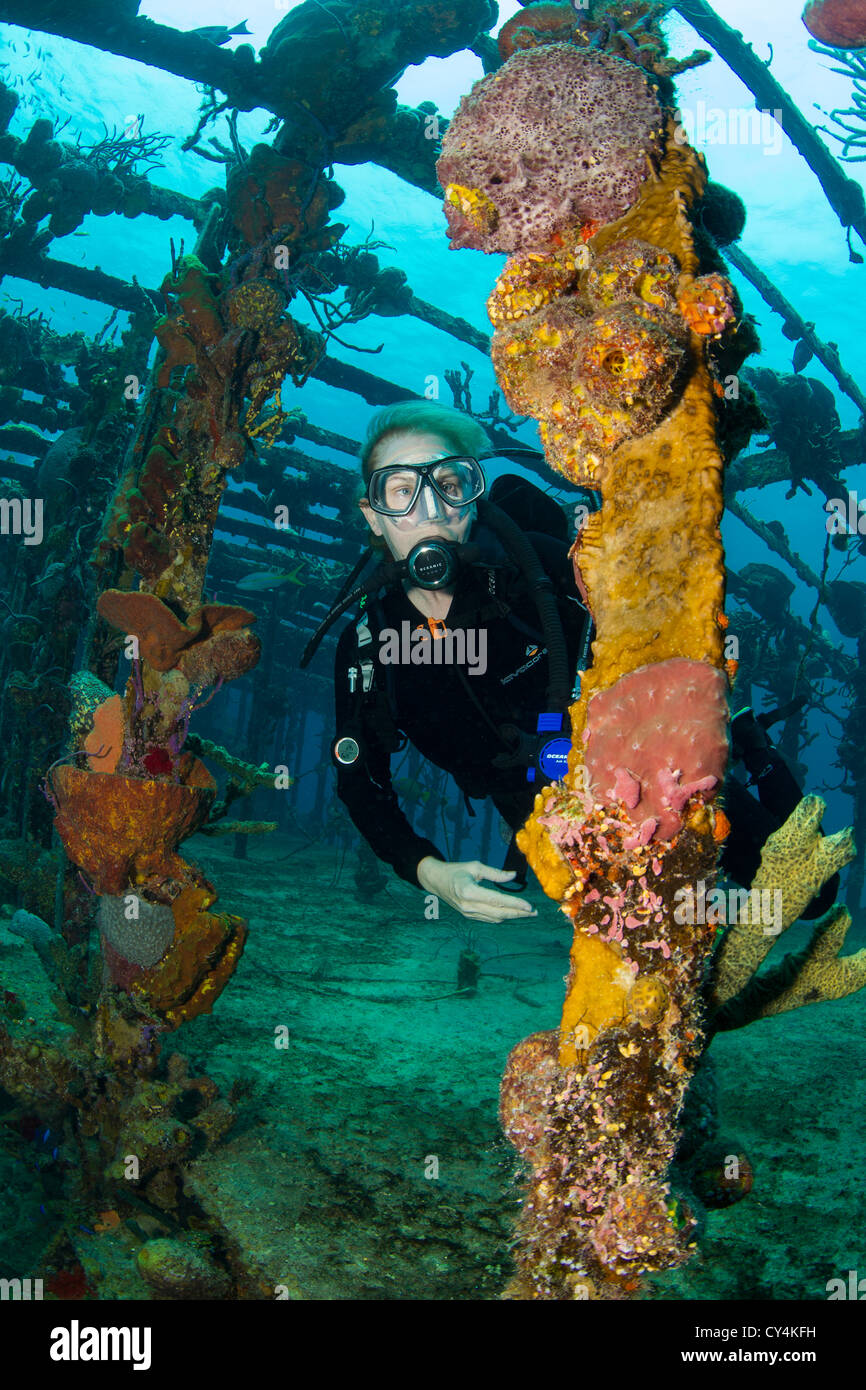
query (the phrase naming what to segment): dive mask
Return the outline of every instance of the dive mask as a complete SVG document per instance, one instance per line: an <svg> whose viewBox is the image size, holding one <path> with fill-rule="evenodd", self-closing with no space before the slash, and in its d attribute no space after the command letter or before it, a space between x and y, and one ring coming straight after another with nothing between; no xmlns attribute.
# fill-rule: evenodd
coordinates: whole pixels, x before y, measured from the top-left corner
<svg viewBox="0 0 866 1390"><path fill-rule="evenodd" d="M423 492L421 511L427 513L418 517L418 525L445 516L441 503L447 509L463 508L478 500L485 493L486 481L481 466L475 458L467 456L452 456L422 465L398 464L375 470L370 477L367 488L367 498L372 509L379 514L394 518L407 517L417 505Z"/></svg>

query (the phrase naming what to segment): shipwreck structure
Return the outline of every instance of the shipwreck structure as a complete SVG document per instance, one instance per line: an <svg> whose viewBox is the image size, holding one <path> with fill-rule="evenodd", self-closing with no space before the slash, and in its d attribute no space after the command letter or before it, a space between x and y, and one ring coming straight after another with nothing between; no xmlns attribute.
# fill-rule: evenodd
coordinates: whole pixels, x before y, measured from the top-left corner
<svg viewBox="0 0 866 1390"><path fill-rule="evenodd" d="M503 395L473 405L468 363L444 367L455 403L481 419L501 453L527 448L519 426L538 420L541 447L529 466L572 498L600 497L575 541L575 568L597 624L592 668L572 712L574 747L567 779L541 792L523 842L541 883L574 923L571 975L560 1029L530 1037L511 1054L501 1096L504 1128L531 1168L513 1297L627 1297L644 1274L687 1259L693 1223L666 1183L682 1101L708 1031L862 986L863 961L836 958L849 920L840 908L770 992L753 987L762 945L738 925L716 955L715 929L677 920L678 894L712 875L726 820L717 797L727 762L727 696L737 665L728 651L720 520L725 503L821 598L825 579L805 567L783 534L752 519L741 494L781 478L847 500L843 469L862 458L861 432L844 432L826 400L821 451L808 428L820 384L757 373L730 402L723 385L758 346L734 286L738 274L755 284L801 350L818 357L862 411L866 401L832 348L737 247L744 209L677 133L675 76L709 55L673 61L664 43L662 3L529 4L492 39L497 7L489 0L392 0L386 11L375 0L306 0L279 22L259 55L140 18L135 0L70 7L5 0L0 18L167 70L203 89L200 119L182 147L219 168L220 182L198 200L157 181L165 135L112 130L91 147L45 116L24 124L13 85L0 86L0 275L105 304L112 317L99 337L60 333L27 305L0 313L0 468L9 505L45 496L44 545L0 548L3 600L0 882L56 973L55 1006L73 1034L68 1047L31 1039L12 1005L0 1027L0 1086L67 1129L80 1155L76 1192L122 1204L128 1154L138 1156L137 1197L189 1229L209 1224L213 1248L151 1240L138 1266L157 1298L271 1297L267 1284L184 1187L189 1158L229 1133L234 1106L178 1057L162 1059L164 1037L213 1007L242 955L246 924L216 907L218 889L178 853L193 831L231 827L238 843L277 822L225 822L230 803L296 772L327 682L295 668L329 593L358 560L362 535L347 524L355 485L352 470L304 452L305 441L351 459L359 443L304 415L303 384L315 378L378 407L416 393L330 351L347 325L411 315L491 360ZM493 338L413 293L408 271L382 261L383 242L347 244L336 165L376 163L444 204L453 243L507 255L488 303ZM866 743L862 670L786 609L782 597L767 661L750 665L747 680L789 700L816 662L852 694L839 759L852 780ZM61 244L92 217L185 219L191 230L154 287L67 260ZM766 851L762 883L787 879L786 924L853 850L850 836L819 837L820 806L810 798ZM478 56L486 75L448 122L431 102L402 106L392 85L408 65L466 50ZM865 233L862 193L785 103L786 117L849 237ZM770 76L699 0L675 7L763 94ZM190 733L190 718L213 698L230 700L247 746L229 750ZM762 620L762 585L729 575L741 629ZM246 149L237 136L238 112L271 112L271 138ZM318 510L314 535L279 530L275 515ZM43 1256L46 1273L67 1259L73 1219ZM855 781L855 830L862 863L866 801ZM836 619L863 639L854 592ZM324 816L329 772L322 752L315 811ZM785 726L794 754L802 728L798 706ZM741 457L762 428L774 447ZM209 763L229 776L221 802ZM709 1022L702 990L714 968Z"/></svg>

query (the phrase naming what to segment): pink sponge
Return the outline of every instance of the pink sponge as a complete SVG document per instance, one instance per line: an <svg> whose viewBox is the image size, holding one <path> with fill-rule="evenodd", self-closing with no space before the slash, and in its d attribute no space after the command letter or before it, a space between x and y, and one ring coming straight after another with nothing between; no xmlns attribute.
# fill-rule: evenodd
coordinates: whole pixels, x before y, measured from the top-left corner
<svg viewBox="0 0 866 1390"><path fill-rule="evenodd" d="M604 52L588 52L566 43L552 43L517 52L502 68L483 79L462 99L444 137L437 173L444 189L451 183L485 195L484 213L476 216L447 201L445 206L452 246L503 252L544 249L553 233L574 222L608 222L620 217L635 200L647 172L646 155L660 145L663 113L639 66Z"/></svg>
<svg viewBox="0 0 866 1390"><path fill-rule="evenodd" d="M680 811L693 793L711 791L722 779L728 757L726 683L724 674L705 662L677 658L641 668L622 677L614 686L593 696L588 705L585 760L594 798L604 802L623 801L634 825L645 828L647 821L657 820L654 839L670 840L681 827Z"/></svg>

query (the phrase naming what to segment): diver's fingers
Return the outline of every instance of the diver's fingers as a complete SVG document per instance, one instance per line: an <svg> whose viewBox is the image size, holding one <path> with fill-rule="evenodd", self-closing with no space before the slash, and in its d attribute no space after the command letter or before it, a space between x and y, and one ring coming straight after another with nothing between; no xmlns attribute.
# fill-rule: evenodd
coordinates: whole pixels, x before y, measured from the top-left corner
<svg viewBox="0 0 866 1390"><path fill-rule="evenodd" d="M466 866L476 880L484 879L494 882L507 882L515 877L515 870L507 871L489 866L477 861L472 861Z"/></svg>
<svg viewBox="0 0 866 1390"><path fill-rule="evenodd" d="M466 887L461 894L462 910L490 910L501 914L501 918L518 918L538 915L527 901L483 887L478 884L473 884Z"/></svg>
<svg viewBox="0 0 866 1390"><path fill-rule="evenodd" d="M524 913L514 910L514 905L510 904L501 909L497 908L473 910L468 906L463 906L460 910L462 915L469 920L490 923L499 923L509 920L514 920L528 916L536 916L536 912Z"/></svg>

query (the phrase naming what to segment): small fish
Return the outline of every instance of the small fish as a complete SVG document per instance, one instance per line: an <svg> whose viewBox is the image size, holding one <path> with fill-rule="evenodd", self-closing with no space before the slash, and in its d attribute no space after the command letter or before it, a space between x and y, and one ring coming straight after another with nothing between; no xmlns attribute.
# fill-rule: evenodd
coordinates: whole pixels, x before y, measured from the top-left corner
<svg viewBox="0 0 866 1390"><path fill-rule="evenodd" d="M297 563L291 571L286 573L285 578L286 582L296 585L298 587L305 587L307 581L301 577L306 567L304 560Z"/></svg>
<svg viewBox="0 0 866 1390"><path fill-rule="evenodd" d="M282 586L286 581L284 575L270 572L250 573L240 580L237 586L239 590L246 592L262 592L272 590Z"/></svg>
<svg viewBox="0 0 866 1390"><path fill-rule="evenodd" d="M42 1141L44 1144L50 1135L50 1129L47 1129L42 1137Z"/></svg>
<svg viewBox="0 0 866 1390"><path fill-rule="evenodd" d="M247 35L251 32L248 28L246 20L230 28L223 25L206 26L195 28L190 32L218 46L228 43L232 36Z"/></svg>
<svg viewBox="0 0 866 1390"><path fill-rule="evenodd" d="M263 592L270 591L290 583L302 587L306 583L299 576L304 567L304 562L300 562L289 572L254 572L243 577L237 585L238 589L245 592Z"/></svg>

